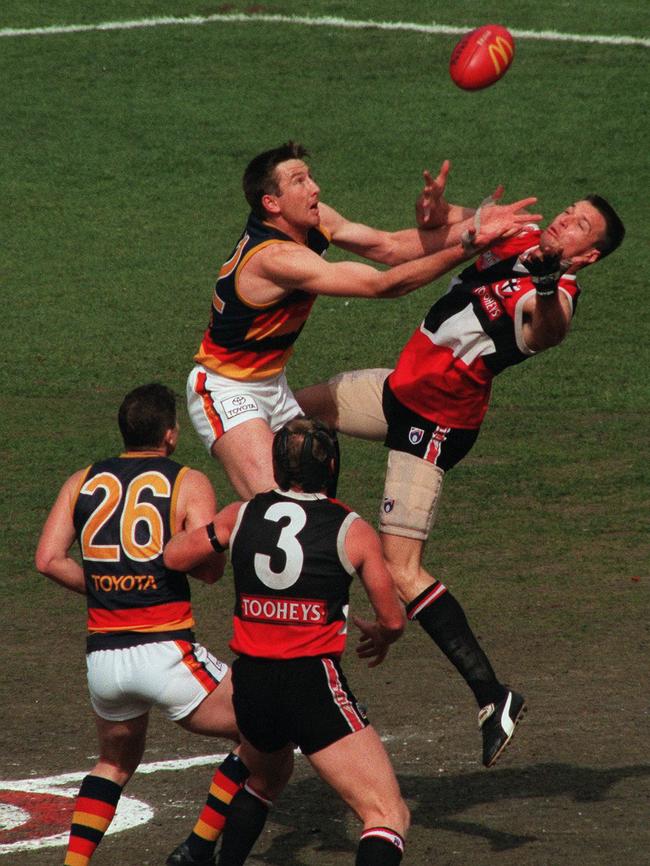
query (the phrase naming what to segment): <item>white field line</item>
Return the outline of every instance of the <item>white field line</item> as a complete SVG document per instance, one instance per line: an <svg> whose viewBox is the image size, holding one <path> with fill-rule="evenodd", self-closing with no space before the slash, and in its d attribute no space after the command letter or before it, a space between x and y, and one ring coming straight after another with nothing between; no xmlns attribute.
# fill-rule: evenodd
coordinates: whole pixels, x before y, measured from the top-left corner
<svg viewBox="0 0 650 866"><path fill-rule="evenodd" d="M29 778L21 780L0 780L0 829L14 829L30 820L29 794L47 794L74 799L78 792L78 783L84 778L88 771L73 772L38 778ZM112 823L108 830L107 835L124 831L147 823L154 817L154 810L146 803L127 795L120 798L120 806ZM45 848L66 846L70 828L66 826L61 832L34 838L26 838L7 843L0 842L0 857L7 855L13 856L21 851L41 850ZM222 753L181 759L161 761L142 764L138 767L137 773L151 774L161 771L176 771L202 765L218 766L225 758L227 753ZM2 801L2 791L24 792L28 795L24 803L15 805L5 805Z"/></svg>
<svg viewBox="0 0 650 866"><path fill-rule="evenodd" d="M126 21L103 22L95 24L58 25L30 28L0 28L0 38L55 35L75 33L153 28L165 26L193 26L220 23L263 23L350 29L370 29L392 31L406 31L430 35L461 35L472 27L404 22L387 22L368 20L353 20L337 17L318 17L259 14L227 13L204 16L170 17L160 17ZM638 46L650 48L650 39L620 35L597 35L564 33L550 30L539 31L511 29L513 36L520 39L625 46Z"/></svg>
<svg viewBox="0 0 650 866"><path fill-rule="evenodd" d="M0 780L0 790L36 791L44 787L52 787L79 782L87 775L88 770L84 771L60 774L52 776L37 778L32 777L20 780ZM140 764L136 770L137 774L150 774L162 771L174 771L187 769L191 767L212 764L216 767L225 759L228 753L224 752L216 754L181 759L160 761Z"/></svg>

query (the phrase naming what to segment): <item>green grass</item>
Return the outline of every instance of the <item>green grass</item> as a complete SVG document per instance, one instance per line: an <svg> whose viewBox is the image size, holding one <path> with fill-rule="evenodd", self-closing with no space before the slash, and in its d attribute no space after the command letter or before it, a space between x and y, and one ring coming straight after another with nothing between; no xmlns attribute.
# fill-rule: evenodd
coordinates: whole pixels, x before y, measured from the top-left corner
<svg viewBox="0 0 650 866"><path fill-rule="evenodd" d="M509 201L534 193L546 218L586 192L599 191L619 208L629 231L622 251L583 274L584 291L572 331L564 345L499 377L483 431L471 455L447 478L440 517L428 549L427 564L453 587L478 622L517 622L533 644L537 628L558 642L594 649L607 639L612 621L642 637L650 582L649 312L645 268L648 234L650 49L518 40L515 64L499 85L477 94L462 93L448 81L447 63L456 38L395 31L307 28L258 22L0 39L0 150L3 155L2 235L3 333L0 355L2 497L0 501L0 584L3 589L5 648L24 643L30 659L47 653L48 638L83 634L77 605L36 574L31 560L42 521L61 483L74 470L119 448L114 414L125 391L155 378L184 393L185 379L208 315L213 276L247 217L239 182L245 163L256 152L292 137L308 145L323 198L349 217L391 229L411 224L422 170L451 157L450 199L474 205L502 181ZM262 3L264 12L472 25L493 19L514 28L649 37L650 25L645 2L558 2L397 3L393 0L296 3ZM346 368L391 365L400 347L447 283L444 279L403 300L379 302L320 299L288 369L296 389ZM0 11L0 28L249 10L248 2L220 4L182 0L41 3L5 0ZM380 445L345 440L341 496L373 520L382 489L385 452ZM220 470L204 453L181 407L183 429L178 458L210 473L223 503L233 496ZM200 594L200 618L211 636L215 601ZM42 667L30 664L20 685L39 690ZM41 609L49 616L34 630ZM54 675L57 659L43 662Z"/></svg>
<svg viewBox="0 0 650 866"><path fill-rule="evenodd" d="M448 518L479 497L486 512L513 520L530 497L546 530L540 560L570 535L569 522L552 518L552 509L590 503L593 528L647 500L647 425L648 311L641 261L647 236L647 49L520 41L516 63L500 85L477 94L461 93L447 79L446 65L455 37L245 23L3 39L0 88L5 120L0 133L7 182L0 210L4 231L3 280L7 286L0 377L0 401L7 432L3 444L6 526L19 534L19 544L3 545L4 574L30 581L32 543L59 482L78 465L117 446L113 418L122 393L137 383L156 378L180 391L206 319L213 274L240 230L246 212L239 186L242 167L254 152L292 136L308 144L323 198L353 218L390 228L409 224L422 169L451 157L450 198L473 204L502 180L510 198L537 193L540 210L548 217L586 191L597 190L613 200L629 226L623 252L584 274L585 289L573 331L563 346L497 379L491 411L479 443L467 463L448 479L450 506L435 533L443 547L454 546L456 523ZM288 371L296 388L349 367L388 366L445 281L404 299L382 303L320 299ZM60 3L45 15L39 4L3 4L5 25L76 22L221 11L198 3L118 3L92 9L85 3ZM590 15L550 3L538 21L534 4L499 5L499 19L517 27L589 31L588 22L598 21L598 32L639 32L640 5L632 3L612 20L606 4L590 3ZM487 3L454 17L445 6L383 2L370 4L312 3L308 14L469 23L492 18L498 9ZM344 491L353 491L356 507L371 515L381 487L383 448L345 442ZM223 490L223 478L186 428L179 456L209 470ZM512 541L517 557L536 528L519 524ZM291 14L303 11L297 4L269 3L263 11ZM598 465L605 487L593 479ZM582 568L598 570L588 557Z"/></svg>
<svg viewBox="0 0 650 866"><path fill-rule="evenodd" d="M114 0L100 5L79 0L57 0L56 4L44 4L27 0L5 0L0 11L0 26L13 28L71 24L90 24L98 22L147 18L201 16L239 12L250 13L252 9L269 15L330 16L355 20L404 21L425 24L432 23L470 27L489 22L501 22L514 29L549 30L587 34L648 35L648 10L640 0L621 0L615 5L603 0L591 0L583 4L568 4L559 0L550 0L542 6L532 0L502 2L483 0L469 4L450 5L439 1L406 0L398 4L393 0L321 0L306 6L296 1L269 0L262 4L252 4L247 0L236 0L226 3L190 0Z"/></svg>

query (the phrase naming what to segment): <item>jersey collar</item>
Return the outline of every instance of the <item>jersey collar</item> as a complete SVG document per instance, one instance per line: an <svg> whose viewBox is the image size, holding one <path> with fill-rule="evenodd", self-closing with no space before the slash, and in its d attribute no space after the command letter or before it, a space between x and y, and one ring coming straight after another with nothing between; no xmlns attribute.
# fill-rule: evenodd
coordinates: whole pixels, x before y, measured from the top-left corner
<svg viewBox="0 0 650 866"><path fill-rule="evenodd" d="M291 490L286 491L275 488L274 492L281 496L300 501L319 500L327 499L326 494L315 492L310 492L308 493L303 491Z"/></svg>

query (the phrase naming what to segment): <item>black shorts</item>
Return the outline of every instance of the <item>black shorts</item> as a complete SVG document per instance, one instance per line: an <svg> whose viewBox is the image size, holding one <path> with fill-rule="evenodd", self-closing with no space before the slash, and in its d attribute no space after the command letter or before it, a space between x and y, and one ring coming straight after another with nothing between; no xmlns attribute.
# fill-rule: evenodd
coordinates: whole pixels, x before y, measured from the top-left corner
<svg viewBox="0 0 650 866"><path fill-rule="evenodd" d="M390 449L411 454L435 465L446 472L463 459L472 448L479 434L479 429L467 429L448 427L426 418L404 406L394 395L386 381L383 391L382 405L388 428L384 444Z"/></svg>
<svg viewBox="0 0 650 866"><path fill-rule="evenodd" d="M319 751L351 733L361 730L369 724L364 711L356 701L337 660L331 657L307 657L285 660L274 660L240 656L232 663L233 702L238 726L247 740L261 752L274 752L292 742L306 755Z"/></svg>

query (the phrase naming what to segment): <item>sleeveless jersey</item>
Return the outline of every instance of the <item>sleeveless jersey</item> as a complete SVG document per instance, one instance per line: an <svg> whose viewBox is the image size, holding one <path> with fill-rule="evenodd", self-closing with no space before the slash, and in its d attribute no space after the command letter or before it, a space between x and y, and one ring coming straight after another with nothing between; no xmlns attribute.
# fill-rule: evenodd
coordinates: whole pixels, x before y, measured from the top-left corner
<svg viewBox="0 0 650 866"><path fill-rule="evenodd" d="M231 255L221 268L213 294L210 321L194 360L216 373L237 380L254 380L271 377L283 371L291 353L293 345L302 330L315 300L315 296L300 290L293 291L280 301L264 305L253 305L242 298L238 291L238 281L242 269L252 256L269 245L277 243L296 243L289 236L251 214L244 231ZM324 228L311 228L308 233L307 247L322 256L330 244Z"/></svg>
<svg viewBox="0 0 650 866"><path fill-rule="evenodd" d="M535 291L530 275L520 260L521 254L538 245L541 232L532 226L516 237L495 245L452 280L448 292L433 305L402 351L395 368L388 378L388 386L399 402L413 411L443 426L465 429L478 429L488 408L493 377L508 367L520 363L535 353L526 346L522 336L523 309L525 300ZM564 275L559 282L560 289L570 299L573 316L580 290L574 275Z"/></svg>
<svg viewBox="0 0 650 866"><path fill-rule="evenodd" d="M260 494L241 507L231 539L230 550L236 590L233 638L229 646L237 653L272 659L283 659L326 655L340 656L345 648L349 592L353 569L345 553L344 543L349 526L359 516L344 505L321 494L274 490Z"/></svg>
<svg viewBox="0 0 650 866"><path fill-rule="evenodd" d="M89 649L110 648L124 643L125 633L130 633L130 644L139 642L132 633L142 636L142 641L167 639L161 633L190 630L194 623L190 599L190 589L186 575L167 569L163 562L163 547L174 532L175 507L179 482L186 469L173 460L156 455L138 454L110 458L90 465L80 485L73 511L73 520L81 553L87 592Z"/></svg>

